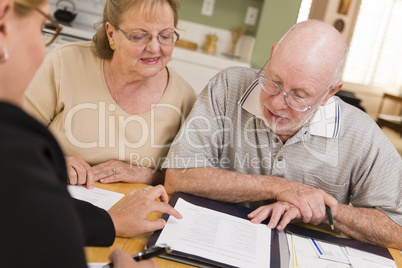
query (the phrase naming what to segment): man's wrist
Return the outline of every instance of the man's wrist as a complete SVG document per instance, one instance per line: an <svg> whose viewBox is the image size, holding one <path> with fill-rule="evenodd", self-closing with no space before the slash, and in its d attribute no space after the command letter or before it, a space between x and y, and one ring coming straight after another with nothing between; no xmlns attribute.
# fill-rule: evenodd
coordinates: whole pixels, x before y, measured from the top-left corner
<svg viewBox="0 0 402 268"><path fill-rule="evenodd" d="M282 190L286 182L287 181L282 178L274 176L268 176L268 178L270 179L266 180L266 187L265 187L267 195L266 199L269 200L267 199L279 200L279 198L278 197L283 190Z"/></svg>

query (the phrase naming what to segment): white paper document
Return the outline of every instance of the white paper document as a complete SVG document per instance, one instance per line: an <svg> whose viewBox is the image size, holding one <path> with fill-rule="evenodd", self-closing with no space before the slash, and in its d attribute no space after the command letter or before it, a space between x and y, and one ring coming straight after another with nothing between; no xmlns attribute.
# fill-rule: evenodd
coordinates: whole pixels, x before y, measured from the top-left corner
<svg viewBox="0 0 402 268"><path fill-rule="evenodd" d="M388 258L387 258L367 252L362 251L354 248L346 247L346 252L353 268L388 268L392 267L393 268L397 268L397 267L394 261Z"/></svg>
<svg viewBox="0 0 402 268"><path fill-rule="evenodd" d="M338 268L348 268L352 267L348 264L327 260L319 257L319 253L317 253L315 248L313 244L311 243L311 239L304 237L296 235L291 235L292 239L292 244L291 242L292 247L291 252L293 253L293 257L294 267L307 268L314 267L327 268L325 267ZM332 250L327 248L327 251Z"/></svg>
<svg viewBox="0 0 402 268"><path fill-rule="evenodd" d="M194 205L180 198L176 202L175 209L179 211L183 218L179 220L173 217L169 217L167 223L157 241L156 244L167 243L173 250L202 257L214 261L238 267L270 267L271 231L265 224L253 224L249 220L243 219L202 207Z"/></svg>
<svg viewBox="0 0 402 268"><path fill-rule="evenodd" d="M348 268L396 268L397 266L393 260L367 252L348 247L327 243L319 240L315 240L316 244L310 238L287 233L287 237L291 258L290 267L307 268L313 267ZM329 258L322 258L324 254Z"/></svg>
<svg viewBox="0 0 402 268"><path fill-rule="evenodd" d="M95 187L91 190L88 190L85 186L77 185L68 185L68 190L70 194L73 198L85 201L90 203L105 210L108 210L115 205L118 201L124 197L124 194L119 193L106 190Z"/></svg>
<svg viewBox="0 0 402 268"><path fill-rule="evenodd" d="M338 245L314 239L309 239L318 256L323 259L330 260L343 263L350 264L348 257L346 255L344 247L342 247Z"/></svg>
<svg viewBox="0 0 402 268"><path fill-rule="evenodd" d="M109 263L87 263L87 267L90 268L102 268Z"/></svg>

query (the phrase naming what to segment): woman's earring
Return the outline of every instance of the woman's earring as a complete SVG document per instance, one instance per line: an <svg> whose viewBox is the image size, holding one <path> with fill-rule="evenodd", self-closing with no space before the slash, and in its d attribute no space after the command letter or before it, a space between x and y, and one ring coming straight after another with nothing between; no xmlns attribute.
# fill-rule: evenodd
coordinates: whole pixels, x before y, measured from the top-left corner
<svg viewBox="0 0 402 268"><path fill-rule="evenodd" d="M9 56L8 51L6 46L3 46L2 49L3 53L4 54L0 55L0 64L5 63L9 58Z"/></svg>
<svg viewBox="0 0 402 268"><path fill-rule="evenodd" d="M114 51L116 48L114 44L110 44L110 48Z"/></svg>

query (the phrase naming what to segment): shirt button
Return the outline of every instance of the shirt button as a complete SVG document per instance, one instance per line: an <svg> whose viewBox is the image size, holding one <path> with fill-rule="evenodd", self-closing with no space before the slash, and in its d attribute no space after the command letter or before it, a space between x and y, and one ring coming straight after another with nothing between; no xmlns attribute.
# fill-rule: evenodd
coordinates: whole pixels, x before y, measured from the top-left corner
<svg viewBox="0 0 402 268"><path fill-rule="evenodd" d="M284 159L282 158L284 157L280 156L278 157L278 161L282 161Z"/></svg>
<svg viewBox="0 0 402 268"><path fill-rule="evenodd" d="M274 140L275 143L278 143L279 141L278 137L277 139L276 137Z"/></svg>

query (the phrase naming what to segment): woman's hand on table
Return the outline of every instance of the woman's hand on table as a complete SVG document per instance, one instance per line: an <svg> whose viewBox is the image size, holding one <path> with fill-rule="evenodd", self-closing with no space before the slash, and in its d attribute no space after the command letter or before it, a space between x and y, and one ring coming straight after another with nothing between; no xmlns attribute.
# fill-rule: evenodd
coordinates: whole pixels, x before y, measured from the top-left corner
<svg viewBox="0 0 402 268"><path fill-rule="evenodd" d="M122 201L110 209L108 212L112 219L114 224L117 236L126 237L130 237L157 230L162 229L166 223L165 219L159 218L153 221L147 219L148 214L153 212L166 213L171 215L178 219L182 218L179 212L168 204L168 196L165 189L162 185L154 186L156 187L149 186L139 191L134 190L127 195ZM159 198L160 202L155 200Z"/></svg>
<svg viewBox="0 0 402 268"><path fill-rule="evenodd" d="M75 185L82 185L86 184L86 185L88 189L92 189L94 186L95 180L95 176L90 165L84 160L80 157L65 157L69 182L70 184Z"/></svg>
<svg viewBox="0 0 402 268"><path fill-rule="evenodd" d="M109 161L96 165L92 167L93 174L95 175L95 181L98 181L102 183L125 182L129 182L131 183L135 182L140 183L151 185L156 185L164 182L164 175L160 172L151 168L143 167L136 166L122 161L116 160L109 160Z"/></svg>
<svg viewBox="0 0 402 268"><path fill-rule="evenodd" d="M118 268L155 268L159 267L157 263L154 259L145 260L138 262L137 262L128 254L121 249L118 248L113 251L109 257L109 261L113 263L113 267Z"/></svg>

